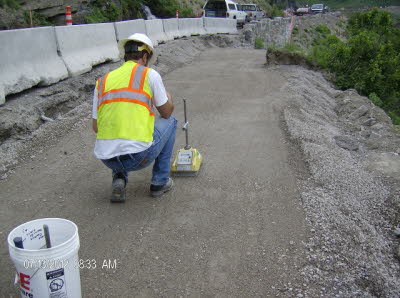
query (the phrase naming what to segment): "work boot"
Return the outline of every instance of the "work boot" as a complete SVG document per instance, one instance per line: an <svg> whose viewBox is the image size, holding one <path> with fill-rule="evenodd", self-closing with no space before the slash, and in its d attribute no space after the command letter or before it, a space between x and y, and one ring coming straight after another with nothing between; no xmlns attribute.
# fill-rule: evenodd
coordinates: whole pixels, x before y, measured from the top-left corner
<svg viewBox="0 0 400 298"><path fill-rule="evenodd" d="M126 190L125 180L122 178L117 178L113 180L112 187L112 191L111 202L125 202L125 198Z"/></svg>
<svg viewBox="0 0 400 298"><path fill-rule="evenodd" d="M169 178L168 182L166 184L162 185L155 185L151 184L150 189L150 193L152 197L160 197L165 193L171 190L173 186L173 182L172 178Z"/></svg>

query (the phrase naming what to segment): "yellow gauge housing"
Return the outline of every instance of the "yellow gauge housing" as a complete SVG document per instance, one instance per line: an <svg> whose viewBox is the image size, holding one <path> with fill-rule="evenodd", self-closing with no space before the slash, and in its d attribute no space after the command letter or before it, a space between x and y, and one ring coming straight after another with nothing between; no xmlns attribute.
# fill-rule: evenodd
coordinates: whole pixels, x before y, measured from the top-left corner
<svg viewBox="0 0 400 298"><path fill-rule="evenodd" d="M180 176L196 176L199 172L202 161L202 156L197 149L193 148L185 149L183 148L178 151L174 161L171 166L171 171L173 175Z"/></svg>

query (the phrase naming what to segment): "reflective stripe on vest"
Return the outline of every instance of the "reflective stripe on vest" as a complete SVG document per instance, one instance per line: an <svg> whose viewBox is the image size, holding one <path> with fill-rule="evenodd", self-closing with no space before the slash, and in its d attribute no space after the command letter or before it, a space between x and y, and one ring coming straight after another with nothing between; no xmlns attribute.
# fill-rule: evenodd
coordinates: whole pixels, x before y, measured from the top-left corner
<svg viewBox="0 0 400 298"><path fill-rule="evenodd" d="M149 68L143 66L132 61L127 61L121 67L107 74L97 81L98 103L97 107L98 113L98 139L125 139L149 142L153 140L154 122L154 108L152 104L152 93L149 82L148 75Z"/></svg>
<svg viewBox="0 0 400 298"><path fill-rule="evenodd" d="M143 91L144 83L148 70L148 68L138 64L136 64L133 69L131 75L130 84L130 88L117 89L113 89L105 93L104 92L105 87L105 83L107 79L108 74L107 74L99 80L99 84L98 103L97 109L99 109L101 105L119 101L123 101L141 104L148 108L149 112L153 115L151 100L151 96Z"/></svg>

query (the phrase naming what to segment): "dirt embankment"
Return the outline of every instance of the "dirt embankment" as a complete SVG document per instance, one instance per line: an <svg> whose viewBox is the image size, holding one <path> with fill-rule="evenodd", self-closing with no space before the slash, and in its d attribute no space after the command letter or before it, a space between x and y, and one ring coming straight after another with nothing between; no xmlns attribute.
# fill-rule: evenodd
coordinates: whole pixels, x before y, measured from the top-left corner
<svg viewBox="0 0 400 298"><path fill-rule="evenodd" d="M308 283L318 285L317 289L298 290L299 294L309 297L324 296L332 297L338 295L342 297L396 297L400 295L399 268L398 253L399 241L394 232L399 221L400 205L400 128L393 125L383 110L373 105L368 98L360 96L355 90L341 91L335 90L320 73L297 66L271 66L287 75L288 82L285 88L291 102L284 112L284 120L289 138L301 155L308 168L310 176L299 175L302 202L311 228L312 236L307 244L308 254L302 273Z"/></svg>
<svg viewBox="0 0 400 298"><path fill-rule="evenodd" d="M397 237L400 215L400 127L394 126L383 110L376 106L367 98L359 95L355 90L341 91L337 90L325 79L323 74L312 70L313 66L309 65L303 55L279 50L269 50L266 56L268 67L287 73L288 82L286 86L287 94L291 99L291 104L284 110L284 120L287 130L288 136L302 156L308 167L310 176L305 179L299 174L299 183L303 205L313 234L306 246L308 250L308 258L303 269L302 274L307 282L317 285L316 289L298 290L298 294L308 297L322 296L365 297L396 297L400 295L399 269L399 241ZM335 33L344 39L343 32L346 19L339 16L315 16L296 19L292 41L306 52L315 37L319 34L314 28L322 23Z"/></svg>
<svg viewBox="0 0 400 298"><path fill-rule="evenodd" d="M292 103L284 110L284 119L289 138L298 149L307 165L311 176L304 179L299 176L302 200L312 232L312 237L307 244L308 258L302 273L307 282L318 285L317 289L298 290L299 295L310 296L352 296L372 297L376 296L393 297L400 295L399 271L399 241L396 235L400 217L400 127L394 126L383 110L373 104L368 98L361 96L354 90L342 91L336 90L324 77L322 73L313 71L303 55L280 50L268 50L266 57L268 66L287 73L288 82L286 89ZM317 25L324 24L340 37L344 38L343 34L346 18L338 16L317 16L313 17L296 18L292 41L306 52L313 40L319 33L315 29Z"/></svg>

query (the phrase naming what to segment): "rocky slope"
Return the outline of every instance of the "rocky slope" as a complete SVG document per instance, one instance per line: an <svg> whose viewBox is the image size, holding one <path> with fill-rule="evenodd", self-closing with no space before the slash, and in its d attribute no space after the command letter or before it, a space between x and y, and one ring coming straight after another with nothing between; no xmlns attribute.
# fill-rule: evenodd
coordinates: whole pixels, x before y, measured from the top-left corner
<svg viewBox="0 0 400 298"><path fill-rule="evenodd" d="M30 27L31 24L30 19L30 13L31 11L33 25L36 26L51 25L49 24L60 25L65 24L65 6L70 5L74 14L74 21L77 23L84 23L85 21L84 17L90 14L93 10L88 6L96 0L71 0L67 1L61 0L39 0L35 1L29 0L18 0L20 1L13 0L18 5L0 7L0 29L13 29Z"/></svg>
<svg viewBox="0 0 400 298"><path fill-rule="evenodd" d="M71 6L73 22L75 24L84 24L90 22L103 22L114 21L138 18L146 18L147 13L141 4L142 2L115 0L107 1L103 0L12 0L0 0L0 30L23 28L39 26L54 25L65 25L65 6ZM205 1L201 0L179 0L169 4L162 3L167 7L176 4L183 8L191 8L194 14L198 14ZM175 14L175 10L172 8L171 16ZM3 4L8 2L8 5Z"/></svg>
<svg viewBox="0 0 400 298"><path fill-rule="evenodd" d="M303 206L307 215L307 219L311 227L312 236L307 244L308 254L302 273L308 283L318 286L318 290L311 288L297 288L298 297L398 297L400 293L398 252L398 240L395 233L400 208L400 129L392 124L390 119L383 110L373 105L368 98L360 96L355 90L341 91L335 90L319 73L297 66L271 66L277 70L285 72L289 83L284 87L292 102L285 110L283 116L289 138L305 163L309 174L299 173L299 184Z"/></svg>
<svg viewBox="0 0 400 298"><path fill-rule="evenodd" d="M312 46L313 41L315 37L317 37L319 33L316 29L317 26L322 25L327 27L330 29L331 33L336 35L343 40L345 38L344 34L345 28L347 24L347 17L340 13L328 13L326 14L313 15L296 17L294 22L291 39L292 43L300 47L306 53Z"/></svg>

